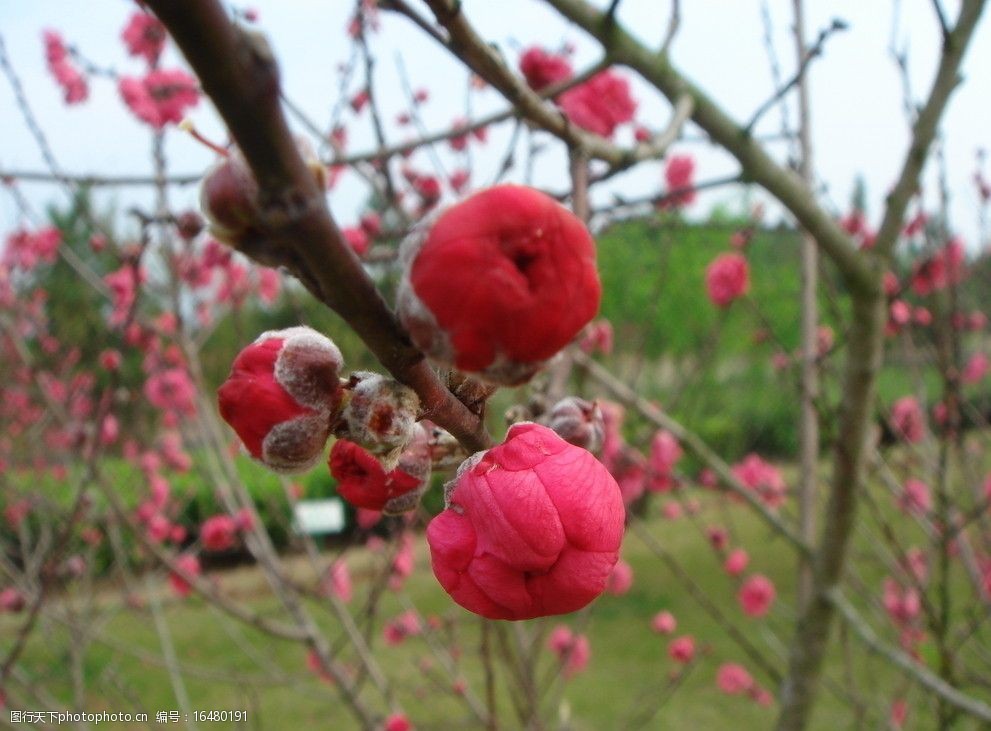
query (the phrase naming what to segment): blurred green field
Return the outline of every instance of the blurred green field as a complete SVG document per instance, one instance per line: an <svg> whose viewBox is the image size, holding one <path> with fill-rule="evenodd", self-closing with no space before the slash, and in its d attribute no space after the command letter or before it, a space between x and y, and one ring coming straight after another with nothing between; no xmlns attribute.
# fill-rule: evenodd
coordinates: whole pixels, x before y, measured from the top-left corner
<svg viewBox="0 0 991 731"><path fill-rule="evenodd" d="M593 654L589 670L569 682L562 702L544 710L559 721L548 727L581 730L636 728L659 729L766 729L772 724L775 710L717 691L714 678L720 663L743 662L763 686L776 690L640 538L645 531L775 665L789 638L794 565L791 551L741 507L720 496L705 492L698 518L667 521L653 514L627 533L623 554L636 572L632 590L622 597L603 596L589 610L567 617L518 624L500 623L508 642L538 643L559 620L588 633ZM246 709L251 720L243 725L211 723L210 728L358 728L333 689L306 669L306 651L298 644L273 639L232 620L197 598L173 599L160 574L139 585L141 595L162 605L161 616L174 642L192 709ZM149 712L178 709L177 697L164 666L152 610L128 608L118 587L102 583L88 605L88 586L69 587L59 608L86 618L86 637L71 636L64 625L44 618L42 631L32 635L19 670L33 684L67 704L73 696L72 648L86 648L77 669L85 676L86 706L94 710ZM432 577L422 535L416 535L416 570L406 586L408 597L386 591L368 636L376 658L392 683L396 699L420 730L481 728L445 681L433 679L419 664L432 653L424 637L413 637L397 648L383 644L381 623L405 609L410 599L422 613L443 616L446 628L432 635L440 644L462 649L458 673L484 699L479 647L479 620L453 605ZM865 653L857 641L842 634L829 660L828 678L812 729L883 728L894 696L922 697L886 663ZM732 545L745 545L751 552L750 570L766 574L776 582L779 598L768 619L748 619L738 609L735 583L727 577L699 529L714 523L729 527ZM664 608L674 613L679 623L676 635L692 634L698 642L699 658L678 690L651 718L638 715L659 697L675 665L667 656L668 639L649 632L651 616ZM284 618L258 569L248 566L211 573L225 593L268 616ZM386 558L357 547L347 553L357 590L349 608L357 612L373 576ZM856 602L862 606L868 591L876 596L884 570L865 555L858 555L853 585L865 587ZM514 679L500 670L497 680L503 728L520 728L506 691ZM342 631L325 600L309 599L308 605L333 643ZM284 559L291 576L311 585L314 575L307 561L298 555ZM908 728L932 728L931 706L912 702ZM361 698L382 713L386 706L380 694L366 681ZM885 516L894 516L891 497L876 490L875 497ZM537 678L553 673L553 659L544 652ZM1 617L5 645L19 620ZM889 641L897 642L896 633L882 616L878 621ZM988 642L983 628L973 637L976 643ZM851 696L860 711L852 712L846 696ZM858 538L863 549L872 532ZM914 530L903 524L906 540ZM876 606L864 610L877 618ZM347 650L341 658L354 663Z"/></svg>

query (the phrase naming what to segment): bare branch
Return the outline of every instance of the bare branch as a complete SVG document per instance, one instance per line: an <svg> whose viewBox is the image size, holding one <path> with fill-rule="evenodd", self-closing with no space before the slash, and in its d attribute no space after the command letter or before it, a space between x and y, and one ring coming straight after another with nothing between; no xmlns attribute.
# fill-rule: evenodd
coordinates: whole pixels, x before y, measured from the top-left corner
<svg viewBox="0 0 991 731"><path fill-rule="evenodd" d="M666 34L661 46L660 53L665 54L669 51L675 37L680 27L681 13L681 4L680 0L672 0L672 7Z"/></svg>
<svg viewBox="0 0 991 731"><path fill-rule="evenodd" d="M780 201L816 239L834 261L855 293L873 293L880 289L879 279L855 246L829 213L819 206L808 187L795 173L780 165L753 139L713 100L701 89L686 79L671 63L665 54L655 54L645 47L621 26L613 25L606 30L602 13L585 0L545 0L548 4L599 40L609 56L635 70L672 101L688 94L694 101L692 120L739 161L746 176L766 189Z"/></svg>
<svg viewBox="0 0 991 731"><path fill-rule="evenodd" d="M920 176L941 119L951 94L961 79L959 75L964 53L970 42L975 28L985 6L985 0L964 0L955 26L944 42L938 69L927 100L913 124L910 146L897 182L886 200L885 214L878 232L875 246L878 253L884 257L890 254L897 240L909 201L917 189Z"/></svg>
<svg viewBox="0 0 991 731"><path fill-rule="evenodd" d="M830 593L830 601L835 606L847 623L867 646L896 666L909 677L941 698L969 714L986 722L991 722L991 707L984 703L961 692L925 668L925 666L903 652L889 646L881 641L870 626L861 618L853 606L837 588Z"/></svg>
<svg viewBox="0 0 991 731"><path fill-rule="evenodd" d="M601 159L614 166L626 166L657 154L650 145L639 145L633 148L622 148L597 135L585 131L572 124L561 112L543 102L543 97L535 92L506 65L500 53L487 43L471 25L455 0L428 0L428 4L439 22L448 30L449 38L443 43L444 47L495 88L529 121L556 136L573 148L580 149L591 159ZM410 17L412 12L401 1L390 4Z"/></svg>
<svg viewBox="0 0 991 731"><path fill-rule="evenodd" d="M735 477L730 468L700 437L667 414L662 412L599 364L578 349L572 348L569 352L576 365L584 370L623 404L635 409L646 419L657 427L668 430L678 441L716 474L722 484L730 491L742 498L764 521L773 530L788 541L800 554L807 555L811 553L811 549L778 515L773 512L750 490Z"/></svg>
<svg viewBox="0 0 991 731"><path fill-rule="evenodd" d="M343 317L395 377L416 390L431 419L451 432L471 451L485 448L491 442L482 421L446 390L419 350L415 349L331 218L323 195L299 153L279 104L279 84L277 66L265 41L232 25L218 1L154 0L149 3L183 51L230 130L260 184L261 238L245 247L245 253L265 264L286 266L318 299Z"/></svg>
<svg viewBox="0 0 991 731"><path fill-rule="evenodd" d="M821 31L815 43L803 53L796 73L767 100L758 108L744 128L745 134L750 135L762 116L793 89L799 86L803 81L811 62L823 53L826 41L835 33L846 30L848 26L845 22L839 19L834 19L831 25Z"/></svg>

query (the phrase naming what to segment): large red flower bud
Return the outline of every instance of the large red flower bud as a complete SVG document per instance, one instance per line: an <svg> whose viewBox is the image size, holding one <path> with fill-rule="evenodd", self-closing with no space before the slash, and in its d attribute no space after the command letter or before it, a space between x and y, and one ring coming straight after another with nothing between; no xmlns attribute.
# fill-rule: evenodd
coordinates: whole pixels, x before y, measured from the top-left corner
<svg viewBox="0 0 991 731"><path fill-rule="evenodd" d="M500 384L518 384L526 381L551 357L564 347L595 314L599 306L601 290L595 263L595 244L582 222L554 200L534 189L512 185L501 185L480 192L444 211L430 227L407 238L401 252L405 272L398 292L398 314L416 344L434 360Z"/></svg>
<svg viewBox="0 0 991 731"><path fill-rule="evenodd" d="M329 436L332 421L340 405L341 389L338 373L343 363L341 353L331 340L310 328L295 327L284 330L264 333L236 357L228 378L218 391L220 413L238 434L250 455L278 472L303 472L318 460Z"/></svg>
<svg viewBox="0 0 991 731"><path fill-rule="evenodd" d="M329 465L331 473L338 482L338 493L355 507L379 511L389 514L398 514L414 509L427 485L431 469L429 445L429 436L425 428L416 423L415 436L412 442L400 456L397 467L388 472L379 460L356 443L345 439L338 439L331 450Z"/></svg>
<svg viewBox="0 0 991 731"><path fill-rule="evenodd" d="M618 485L601 463L585 450L565 442L550 429L530 422L512 425L503 444L467 459L446 492L447 508L431 521L427 531L433 569L441 585L459 605L488 618L518 620L576 611L600 595L617 560L623 533L625 512Z"/></svg>

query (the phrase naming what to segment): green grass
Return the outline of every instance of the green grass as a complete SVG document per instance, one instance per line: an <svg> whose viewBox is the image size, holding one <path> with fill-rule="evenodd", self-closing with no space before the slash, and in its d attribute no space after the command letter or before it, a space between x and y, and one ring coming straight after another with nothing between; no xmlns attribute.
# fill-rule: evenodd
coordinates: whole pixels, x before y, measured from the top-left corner
<svg viewBox="0 0 991 731"><path fill-rule="evenodd" d="M731 660L748 665L762 684L775 690L674 576L668 571L635 532L629 532L622 553L636 571L633 589L623 597L602 596L587 613L521 624L524 645L562 621L585 630L591 639L592 661L588 671L569 682L562 706L544 709L546 715L566 714L576 730L621 728L633 705L658 695L675 666L667 656L668 639L649 633L649 620L658 610L669 609L679 620L678 632L696 636L700 658L679 690L644 728L713 729L761 729L771 727L775 709L759 707L748 699L724 696L713 683L718 664ZM175 600L158 576L142 594L162 599L164 618L176 647L193 709L245 709L266 728L357 728L334 689L306 670L304 649L297 644L276 640L233 621L199 599ZM147 711L178 709L175 693L161 661L162 654L151 611L127 608L118 589L104 584L85 624L92 636L86 644L70 637L63 624L46 617L29 643L18 667L37 684L66 704L71 701L71 646L86 648L82 664L88 690L87 706L93 709ZM771 576L778 588L778 604L765 620L745 618L736 606L736 586L723 573L717 558L688 518L671 522L653 516L643 524L732 622L779 667L778 648L790 640L794 567L792 552L742 507L725 502L727 498L706 494L698 525L732 525L734 543L751 551L751 570ZM386 647L381 638L381 622L406 608L401 597L387 591L378 609L370 639L375 657L395 688L396 699L421 730L477 728L460 700L435 684L419 664L431 655L424 638L412 638L399 647ZM408 596L424 614L444 617L446 629L435 635L445 645L450 637L462 653L459 672L478 696L484 697L478 650L480 621L452 604L431 575L422 535L417 535L417 569L407 585ZM832 683L841 685L845 672L854 674L856 691L867 706L866 728L879 727L892 697L906 693L906 684L887 664L866 654L854 640L849 646L853 661L848 671L836 643L826 672ZM286 620L254 566L213 574L224 591L267 616ZM846 704L824 689L812 729L854 728L852 715ZM349 559L358 589L350 608L359 615L369 578L385 559L364 549L353 549ZM325 602L313 599L308 605L332 643L339 639L342 629ZM505 691L513 682L513 673L498 672L499 713L507 729L519 727ZM858 577L873 593L879 588L883 570L861 556L857 566ZM288 557L285 566L298 580L313 580L307 564L301 557ZM909 728L929 728L930 711L926 704L915 704ZM59 607L83 610L85 591L70 588ZM379 713L387 704L367 682L361 698ZM4 616L0 625L7 647L18 619ZM537 677L543 679L553 663L545 652ZM892 516L890 496L879 495L879 501ZM347 650L341 658L354 668L354 656ZM501 624L511 642L513 627ZM887 640L895 641L895 633L885 628Z"/></svg>

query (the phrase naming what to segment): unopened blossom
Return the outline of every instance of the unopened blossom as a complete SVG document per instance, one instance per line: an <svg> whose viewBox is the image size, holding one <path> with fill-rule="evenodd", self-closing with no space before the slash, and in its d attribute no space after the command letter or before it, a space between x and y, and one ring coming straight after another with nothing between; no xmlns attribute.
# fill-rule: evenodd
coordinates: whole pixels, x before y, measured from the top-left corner
<svg viewBox="0 0 991 731"><path fill-rule="evenodd" d="M991 369L991 364L987 355L982 352L977 352L972 355L965 364L961 374L961 381L965 384L974 384L983 380Z"/></svg>
<svg viewBox="0 0 991 731"><path fill-rule="evenodd" d="M681 663L686 663L691 662L695 654L695 642L692 636L688 635L684 635L671 641L668 647L668 653L672 660Z"/></svg>
<svg viewBox="0 0 991 731"><path fill-rule="evenodd" d="M200 529L200 538L205 550L216 552L229 550L235 545L238 528L234 519L228 515L221 514L212 516L204 521Z"/></svg>
<svg viewBox="0 0 991 731"><path fill-rule="evenodd" d="M566 441L594 453L598 452L602 445L604 437L604 427L602 414L596 402L589 402L577 397L566 397L553 406L550 412L548 426Z"/></svg>
<svg viewBox="0 0 991 731"><path fill-rule="evenodd" d="M652 618L651 625L651 629L658 634L672 634L675 630L677 626L677 621L673 614L668 611L661 611Z"/></svg>
<svg viewBox="0 0 991 731"><path fill-rule="evenodd" d="M586 635L579 633L574 633L565 625L558 625L552 631L548 640L548 647L554 652L562 666L562 673L565 678L570 678L582 672L586 669L590 659L590 644Z"/></svg>
<svg viewBox="0 0 991 731"><path fill-rule="evenodd" d="M17 613L23 610L26 603L22 592L14 586L9 586L0 590L0 613Z"/></svg>
<svg viewBox="0 0 991 731"><path fill-rule="evenodd" d="M353 506L369 510L382 511L387 514L399 514L415 508L429 478L431 467L426 431L421 425L417 424L415 442L401 454L394 468L387 471L380 460L356 443L343 439L338 439L333 446L329 459L330 472L336 480L338 493Z"/></svg>
<svg viewBox="0 0 991 731"><path fill-rule="evenodd" d="M749 267L746 259L740 253L722 253L708 265L706 272L705 281L709 298L717 307L724 308L729 306L732 302L746 294L749 289Z"/></svg>
<svg viewBox="0 0 991 731"><path fill-rule="evenodd" d="M758 454L750 453L743 460L732 467L732 474L748 488L756 493L769 507L778 508L783 504L787 490L787 486L781 473L778 468L762 459Z"/></svg>
<svg viewBox="0 0 991 731"><path fill-rule="evenodd" d="M47 67L61 89L65 103L69 105L80 103L87 99L89 91L86 79L71 61L68 48L60 34L52 30L45 30L43 34Z"/></svg>
<svg viewBox="0 0 991 731"><path fill-rule="evenodd" d="M924 416L917 399L912 396L905 396L896 401L891 408L890 422L895 434L909 443L918 443L924 438L925 432Z"/></svg>
<svg viewBox="0 0 991 731"><path fill-rule="evenodd" d="M185 116L187 111L199 103L200 93L196 79L179 69L154 69L142 78L126 76L121 77L118 83L118 89L125 103L136 117L157 130L161 130L168 124L178 124Z"/></svg>
<svg viewBox="0 0 991 731"><path fill-rule="evenodd" d="M749 557L747 552L743 548L738 548L731 551L724 562L724 570L731 576L737 576L743 573L749 562Z"/></svg>
<svg viewBox="0 0 991 731"><path fill-rule="evenodd" d="M597 311L601 295L593 240L581 220L545 194L524 186L500 185L480 192L447 209L424 231L416 232L404 241L401 252L404 273L397 296L399 316L417 346L438 363L472 373L492 382L507 385L524 383L552 356L571 341Z"/></svg>
<svg viewBox="0 0 991 731"><path fill-rule="evenodd" d="M741 587L738 593L738 600L744 612L753 617L761 617L767 613L775 600L776 592L774 585L766 576L755 574L748 578Z"/></svg>
<svg viewBox="0 0 991 731"><path fill-rule="evenodd" d="M679 208L692 204L698 195L693 187L694 183L695 161L690 155L674 155L667 159L664 172L666 187L666 195L664 199L664 207Z"/></svg>
<svg viewBox="0 0 991 731"><path fill-rule="evenodd" d="M734 695L747 693L754 685L754 680L748 671L741 665L734 663L725 663L718 668L716 679L717 685L721 691L727 694Z"/></svg>
<svg viewBox="0 0 991 731"><path fill-rule="evenodd" d="M421 634L423 630L419 617L413 610L408 610L390 620L384 625L383 632L383 636L386 643L393 646L400 644L409 637Z"/></svg>
<svg viewBox="0 0 991 731"><path fill-rule="evenodd" d="M638 104L632 97L628 80L610 69L597 74L587 81L561 94L559 101L562 110L571 122L581 128L606 138L612 138L618 127L633 120Z"/></svg>
<svg viewBox="0 0 991 731"><path fill-rule="evenodd" d="M651 448L648 463L650 470L650 477L649 488L656 492L665 492L670 490L675 486L674 467L682 455L683 451L676 437L670 432L666 430L658 430L651 441Z"/></svg>
<svg viewBox="0 0 991 731"><path fill-rule="evenodd" d="M910 478L905 481L902 492L899 498L899 507L905 512L921 516L926 515L932 508L932 500L929 486L924 482L915 478Z"/></svg>
<svg viewBox="0 0 991 731"><path fill-rule="evenodd" d="M130 56L142 56L150 64L155 64L158 60L164 47L167 36L164 26L151 14L139 11L132 14L121 35Z"/></svg>
<svg viewBox="0 0 991 731"><path fill-rule="evenodd" d="M622 559L618 559L609 576L606 587L606 591L611 594L618 596L626 594L632 586L634 577L633 570L629 563Z"/></svg>
<svg viewBox="0 0 991 731"><path fill-rule="evenodd" d="M536 91L540 91L547 87L570 79L573 74L571 63L566 56L550 52L538 47L530 47L522 54L519 61L519 68L529 86Z"/></svg>
<svg viewBox="0 0 991 731"><path fill-rule="evenodd" d="M601 593L616 562L624 529L625 512L618 485L601 464L585 450L567 443L546 427L530 423L513 424L503 444L477 454L464 463L446 491L446 509L431 521L427 533L434 573L451 598L471 611L493 619L523 619L571 612L583 607Z"/></svg>
<svg viewBox="0 0 991 731"><path fill-rule="evenodd" d="M192 587L182 573L194 577L200 576L201 571L200 562L195 555L186 553L181 555L176 558L174 563L179 572L172 572L169 576L169 582L174 592L181 597L186 597L191 593Z"/></svg>
<svg viewBox="0 0 991 731"><path fill-rule="evenodd" d="M240 353L232 365L231 374L218 391L220 414L234 429L250 455L276 471L295 472L306 470L319 459L330 433L332 419L340 406L341 390L338 373L344 363L340 351L331 340L309 328L297 327L264 333Z"/></svg>

